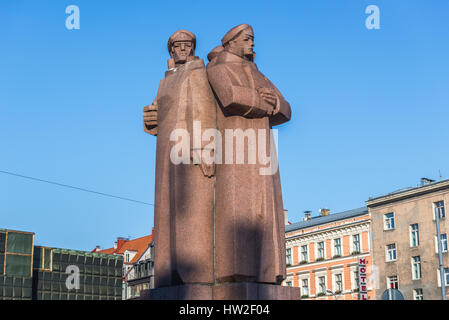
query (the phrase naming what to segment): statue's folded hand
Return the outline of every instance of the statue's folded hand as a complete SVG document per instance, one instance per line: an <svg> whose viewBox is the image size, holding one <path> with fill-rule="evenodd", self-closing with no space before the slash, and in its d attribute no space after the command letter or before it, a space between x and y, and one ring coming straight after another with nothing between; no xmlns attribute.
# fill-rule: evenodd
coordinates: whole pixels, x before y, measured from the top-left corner
<svg viewBox="0 0 449 320"><path fill-rule="evenodd" d="M279 98L275 92L272 89L268 88L257 88L257 91L262 99L269 105L269 111L268 109L266 114L271 115L275 114L278 110L279 104Z"/></svg>

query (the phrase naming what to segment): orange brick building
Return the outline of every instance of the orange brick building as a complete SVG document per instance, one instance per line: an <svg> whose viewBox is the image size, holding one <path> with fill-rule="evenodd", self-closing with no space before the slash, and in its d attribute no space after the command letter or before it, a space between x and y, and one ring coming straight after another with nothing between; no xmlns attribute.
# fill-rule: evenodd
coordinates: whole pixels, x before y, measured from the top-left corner
<svg viewBox="0 0 449 320"><path fill-rule="evenodd" d="M328 299L351 300L359 298L358 258L366 258L367 263L368 289L368 298L373 299L373 288L371 278L372 273L371 256L371 219L368 209L366 207L334 214L330 214L329 210L322 209L319 216L313 217L307 214L303 221L285 226L286 238L287 277L283 284L301 288L302 299Z"/></svg>

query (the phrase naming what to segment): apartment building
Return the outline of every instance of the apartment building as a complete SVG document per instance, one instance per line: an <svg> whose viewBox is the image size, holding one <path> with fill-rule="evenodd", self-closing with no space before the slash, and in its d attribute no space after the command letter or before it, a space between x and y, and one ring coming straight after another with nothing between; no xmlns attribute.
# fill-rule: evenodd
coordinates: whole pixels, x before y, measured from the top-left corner
<svg viewBox="0 0 449 320"><path fill-rule="evenodd" d="M446 214L447 206L449 202L449 180L440 181L436 182L432 180L423 178L420 185L416 187L404 189L374 198L370 198L366 203L372 220L373 234L373 262L378 273L378 284L379 290L376 290L376 299L380 299L383 292L388 288L392 287L398 289L403 295L406 300L437 300L442 299L441 280L449 287L449 271L448 242L449 224ZM443 279L441 279L439 267L438 241L440 241L442 250ZM437 236L436 219L437 213L440 218L440 240Z"/></svg>
<svg viewBox="0 0 449 320"><path fill-rule="evenodd" d="M141 294L146 294L143 292L154 288L154 241L149 244L147 248L138 260L134 264L133 266L125 275L127 295L127 299L140 298Z"/></svg>
<svg viewBox="0 0 449 320"><path fill-rule="evenodd" d="M359 258L365 258L368 280L371 276L370 233L370 216L367 207L356 209L330 215L330 210L324 209L320 210L320 215L313 217L308 212L303 221L285 226L286 236L287 277L282 285L300 287L302 299L332 299L346 300L359 299ZM373 298L373 287L368 281L367 292L368 300Z"/></svg>
<svg viewBox="0 0 449 320"><path fill-rule="evenodd" d="M122 299L125 300L136 296L138 291L145 289L146 285L139 281L133 276L138 275L141 270L145 273L144 279L147 277L145 269L148 268L148 272L152 275L153 263L150 261L143 262L142 258L148 254L153 241L153 235L151 234L146 236L130 240L125 238L119 237L112 248L102 249L98 246L91 252L107 254L118 255L123 257L122 284ZM131 285L127 281L127 275L131 272L133 274ZM138 270L134 269L136 264L142 268Z"/></svg>

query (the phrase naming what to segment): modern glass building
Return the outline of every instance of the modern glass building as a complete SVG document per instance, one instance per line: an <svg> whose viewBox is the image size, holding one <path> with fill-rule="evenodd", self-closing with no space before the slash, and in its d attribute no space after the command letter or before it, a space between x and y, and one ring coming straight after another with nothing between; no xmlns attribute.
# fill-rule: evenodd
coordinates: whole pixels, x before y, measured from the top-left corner
<svg viewBox="0 0 449 320"><path fill-rule="evenodd" d="M34 233L0 229L0 300L32 300L32 295L33 250L34 244Z"/></svg>
<svg viewBox="0 0 449 320"><path fill-rule="evenodd" d="M122 278L123 256L106 254L38 246L34 246L34 233L0 229L0 300L122 300Z"/></svg>

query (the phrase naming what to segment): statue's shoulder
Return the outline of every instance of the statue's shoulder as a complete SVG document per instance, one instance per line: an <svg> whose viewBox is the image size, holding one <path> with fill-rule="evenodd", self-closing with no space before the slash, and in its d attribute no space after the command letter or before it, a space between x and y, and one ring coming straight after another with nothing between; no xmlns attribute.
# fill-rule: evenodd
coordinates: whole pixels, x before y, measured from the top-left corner
<svg viewBox="0 0 449 320"><path fill-rule="evenodd" d="M222 67L229 64L237 64L235 63L241 64L243 60L235 55L230 53L226 51L222 51L211 61L208 63L207 68Z"/></svg>

